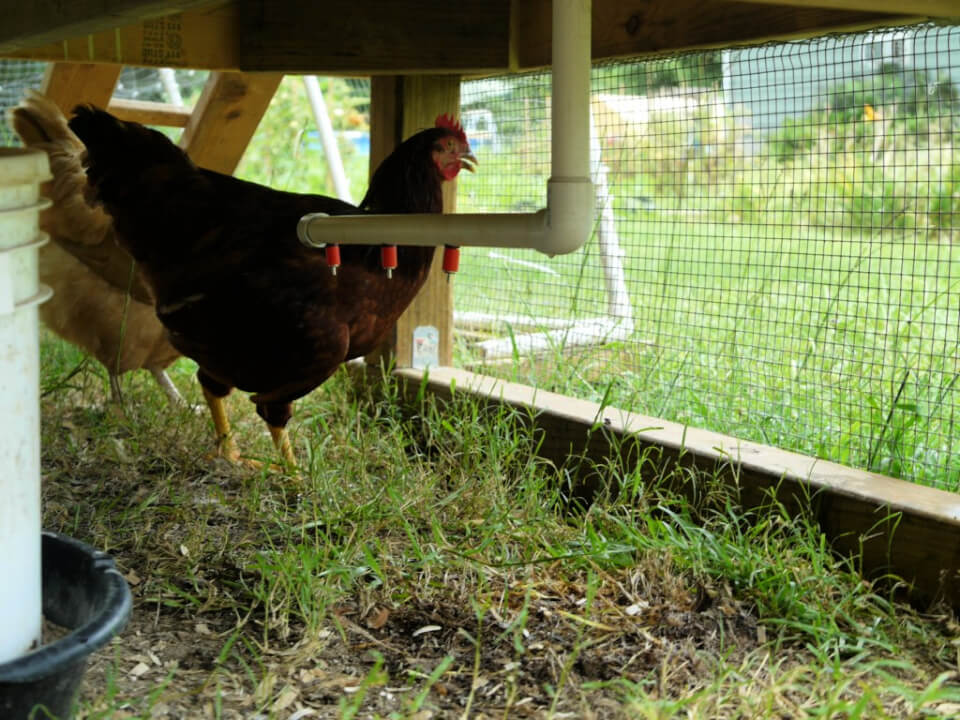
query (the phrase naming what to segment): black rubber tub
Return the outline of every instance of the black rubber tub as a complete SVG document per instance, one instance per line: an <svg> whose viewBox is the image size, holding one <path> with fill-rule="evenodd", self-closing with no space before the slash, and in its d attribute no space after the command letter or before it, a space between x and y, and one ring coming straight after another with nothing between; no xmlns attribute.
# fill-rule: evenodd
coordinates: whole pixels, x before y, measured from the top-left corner
<svg viewBox="0 0 960 720"><path fill-rule="evenodd" d="M69 630L69 634L54 642L0 665L0 719L5 720L67 720L72 717L74 702L85 672L88 656L104 645L123 628L130 616L132 601L129 589L110 556L68 536L44 531L42 538L42 593L43 613L46 619Z"/></svg>

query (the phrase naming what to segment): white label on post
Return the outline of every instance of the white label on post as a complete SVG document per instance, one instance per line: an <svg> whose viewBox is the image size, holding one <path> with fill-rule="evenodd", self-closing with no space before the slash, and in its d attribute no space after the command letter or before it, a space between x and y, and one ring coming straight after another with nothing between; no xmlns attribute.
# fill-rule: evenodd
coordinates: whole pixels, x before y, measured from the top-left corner
<svg viewBox="0 0 960 720"><path fill-rule="evenodd" d="M14 310L14 292L12 271L11 252L0 250L0 315L12 314Z"/></svg>
<svg viewBox="0 0 960 720"><path fill-rule="evenodd" d="M439 366L439 331L434 326L418 326L413 333L412 367L416 369L422 369L434 366Z"/></svg>

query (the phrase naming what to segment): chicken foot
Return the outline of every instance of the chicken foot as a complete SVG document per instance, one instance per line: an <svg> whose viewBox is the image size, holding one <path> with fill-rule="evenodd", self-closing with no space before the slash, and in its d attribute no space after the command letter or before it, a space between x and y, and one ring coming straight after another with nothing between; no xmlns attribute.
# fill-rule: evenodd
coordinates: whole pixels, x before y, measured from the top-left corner
<svg viewBox="0 0 960 720"><path fill-rule="evenodd" d="M288 433L285 427L277 427L268 425L273 441L287 468L292 470L296 470L296 463Z"/></svg>
<svg viewBox="0 0 960 720"><path fill-rule="evenodd" d="M210 411L216 433L217 449L213 457L221 457L232 463L243 463L255 468L263 467L261 462L242 457L233 438L225 407L223 389L225 388L205 377L200 381L204 396ZM290 416L290 405L285 403L278 414L273 407L265 411L259 403L257 407L258 413L267 422L274 444L282 459L286 470L295 471L297 466L290 439L285 426ZM207 386L210 384L218 385L219 394Z"/></svg>
<svg viewBox="0 0 960 720"><path fill-rule="evenodd" d="M232 463L239 463L241 458L232 435L224 403L224 396L218 396L201 383L204 396L211 414L215 430L217 447L214 457L221 457Z"/></svg>
<svg viewBox="0 0 960 720"><path fill-rule="evenodd" d="M255 402L258 414L267 424L276 448L282 458L287 470L296 470L296 463L286 426L293 414L290 402L262 402L258 396L250 398Z"/></svg>
<svg viewBox="0 0 960 720"><path fill-rule="evenodd" d="M186 404L183 398L169 376L163 368L155 367L148 367L149 370L158 384L173 406L182 406Z"/></svg>
<svg viewBox="0 0 960 720"><path fill-rule="evenodd" d="M163 392L167 397L171 405L176 406L185 406L186 403L176 387L171 380L163 368L155 367L148 368ZM108 372L111 397L111 401L114 405L123 414L124 403L120 377L118 373Z"/></svg>

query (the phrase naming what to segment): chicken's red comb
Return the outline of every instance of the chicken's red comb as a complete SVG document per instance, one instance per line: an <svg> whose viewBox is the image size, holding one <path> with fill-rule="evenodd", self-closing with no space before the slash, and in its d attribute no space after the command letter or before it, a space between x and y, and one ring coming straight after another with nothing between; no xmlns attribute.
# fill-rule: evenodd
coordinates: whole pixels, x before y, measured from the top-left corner
<svg viewBox="0 0 960 720"><path fill-rule="evenodd" d="M466 143L467 141L465 133L462 128L461 124L448 114L442 114L437 116L435 123L436 128L443 128L451 130L462 142Z"/></svg>

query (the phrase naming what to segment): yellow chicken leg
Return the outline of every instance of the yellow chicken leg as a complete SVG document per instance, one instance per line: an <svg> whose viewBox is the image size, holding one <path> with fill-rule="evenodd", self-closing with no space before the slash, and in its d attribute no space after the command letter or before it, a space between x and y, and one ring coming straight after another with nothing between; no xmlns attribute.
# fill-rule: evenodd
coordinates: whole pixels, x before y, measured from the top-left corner
<svg viewBox="0 0 960 720"><path fill-rule="evenodd" d="M223 398L214 395L204 387L203 391L204 397L210 410L216 433L217 449L214 457L221 457L233 463L240 462L240 455L232 436L229 422L226 412Z"/></svg>
<svg viewBox="0 0 960 720"><path fill-rule="evenodd" d="M289 437L286 428L268 425L273 441L287 468L292 470L296 470L296 462Z"/></svg>

